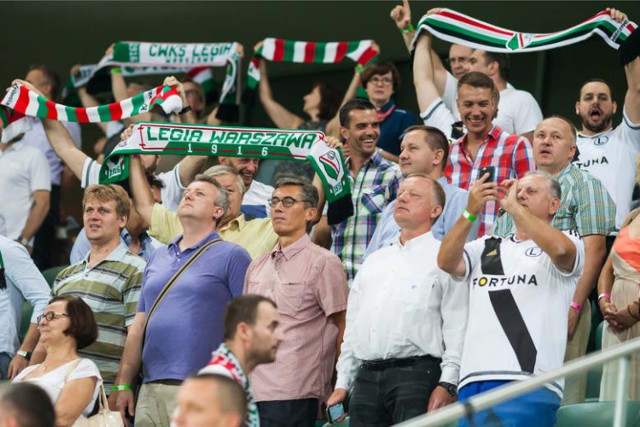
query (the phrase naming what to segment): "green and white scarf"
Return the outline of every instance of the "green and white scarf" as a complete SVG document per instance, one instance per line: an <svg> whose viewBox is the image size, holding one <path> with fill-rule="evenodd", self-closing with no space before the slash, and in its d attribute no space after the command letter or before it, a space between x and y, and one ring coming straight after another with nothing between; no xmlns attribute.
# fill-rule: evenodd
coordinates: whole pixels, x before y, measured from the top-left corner
<svg viewBox="0 0 640 427"><path fill-rule="evenodd" d="M528 52L551 49L577 43L596 35L601 36L612 48L617 49L637 27L636 23L626 20L621 23L616 22L606 10L568 29L550 33L541 34L520 32L502 28L476 19L449 9L443 9L438 13L422 17L417 27L416 36L412 42L412 49L421 31L427 31L442 40L488 51L509 53Z"/></svg>
<svg viewBox="0 0 640 427"><path fill-rule="evenodd" d="M327 146L324 141L325 135L319 131L270 129L263 128L223 127L181 124L142 122L134 126L132 136L118 145L105 160L100 170L100 183L111 183L128 179L129 154L158 154L240 157L301 161L309 161L323 183L327 200L330 204L328 218L331 224L339 222L353 213L350 185L341 152Z"/></svg>
<svg viewBox="0 0 640 427"><path fill-rule="evenodd" d="M251 89L256 88L260 80L259 61L263 59L275 62L306 63L337 63L346 57L354 61L362 68L377 60L377 53L372 47L373 42L369 40L342 42L318 42L300 41L269 38L263 40L263 44L255 54L249 65L247 86Z"/></svg>
<svg viewBox="0 0 640 427"><path fill-rule="evenodd" d="M2 106L12 110L11 114L4 113L0 114L4 127L2 142L8 142L25 130L21 126L21 115L61 121L84 123L106 122L128 118L135 115L149 111L153 106L158 105L168 114L179 112L182 108L182 100L176 88L169 86L160 86L120 102L88 108L81 108L71 107L56 103L40 95L21 84L16 82L11 87L0 102Z"/></svg>
<svg viewBox="0 0 640 427"><path fill-rule="evenodd" d="M239 90L241 58L236 51L238 43L186 43L116 42L112 54L104 56L98 64L81 66L78 72L68 79L63 96L67 99L74 89L87 84L101 69L111 66L120 66L124 77L148 75L167 75L179 73L187 73L191 78L202 86L205 93L213 91L215 84L210 67L228 66L219 101L223 105L238 105L240 101Z"/></svg>

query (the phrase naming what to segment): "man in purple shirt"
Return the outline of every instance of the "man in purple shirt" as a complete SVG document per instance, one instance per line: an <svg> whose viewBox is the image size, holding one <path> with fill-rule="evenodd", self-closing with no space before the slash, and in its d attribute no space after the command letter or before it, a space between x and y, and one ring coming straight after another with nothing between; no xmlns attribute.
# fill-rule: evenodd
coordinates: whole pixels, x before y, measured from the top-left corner
<svg viewBox="0 0 640 427"><path fill-rule="evenodd" d="M189 261L200 248L220 238L215 228L228 209L228 193L213 178L199 174L185 191L177 212L185 232L168 245L157 249L149 260L145 271L139 305L127 339L115 388L120 392L117 405L124 417L126 411L135 416L135 426L169 426L171 414L175 406L175 396L182 381L208 363L212 351L218 347L223 337L223 318L227 302L241 294L246 270L251 260L247 252L236 244L221 241L211 244L180 276L151 314L145 328L146 318L164 286L185 263ZM131 386L143 362L143 379L135 409Z"/></svg>
<svg viewBox="0 0 640 427"><path fill-rule="evenodd" d="M318 191L313 185L295 178L282 178L276 182L276 188L270 201L273 228L278 237L278 243L272 251L254 260L247 271L244 288L245 293L263 295L275 301L280 315L280 327L286 339L279 345L277 359L272 364L257 366L250 375L251 386L258 406L261 427L294 426L298 427L315 426L320 402L324 402L331 390L331 384L338 347L342 341L348 292L345 273L340 260L336 255L312 243L307 235L307 229L317 213Z"/></svg>

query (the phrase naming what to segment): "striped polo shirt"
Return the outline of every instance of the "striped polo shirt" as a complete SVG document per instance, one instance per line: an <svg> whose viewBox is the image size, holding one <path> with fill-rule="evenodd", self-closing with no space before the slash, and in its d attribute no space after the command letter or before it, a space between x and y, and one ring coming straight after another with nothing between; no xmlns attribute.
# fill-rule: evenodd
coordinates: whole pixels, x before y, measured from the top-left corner
<svg viewBox="0 0 640 427"><path fill-rule="evenodd" d="M61 271L55 279L53 290L54 296L67 295L74 295L82 298L93 310L99 329L99 334L96 342L77 352L82 356L91 359L99 368L107 390L111 389L118 371L127 335L127 329L131 324L136 311L146 262L140 257L129 252L127 246L121 243L102 261L91 269L88 262L90 253L80 262Z"/></svg>

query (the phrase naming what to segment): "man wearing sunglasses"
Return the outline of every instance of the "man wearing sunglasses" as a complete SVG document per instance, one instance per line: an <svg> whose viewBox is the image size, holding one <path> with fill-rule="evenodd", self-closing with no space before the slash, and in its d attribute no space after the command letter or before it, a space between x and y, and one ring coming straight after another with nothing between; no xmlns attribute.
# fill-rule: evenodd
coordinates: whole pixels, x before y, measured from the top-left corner
<svg viewBox="0 0 640 427"><path fill-rule="evenodd" d="M303 426L315 426L320 402L324 402L329 395L336 356L342 340L348 291L345 273L340 260L336 255L312 243L306 233L317 214L318 192L313 185L295 178L282 178L276 184L276 188L270 201L273 229L278 236L278 243L273 250L254 260L247 270L243 293L263 295L275 301L280 315L280 328L286 339L279 346L277 359L273 364L257 366L250 375L250 381L258 406L261 427L288 425Z"/></svg>

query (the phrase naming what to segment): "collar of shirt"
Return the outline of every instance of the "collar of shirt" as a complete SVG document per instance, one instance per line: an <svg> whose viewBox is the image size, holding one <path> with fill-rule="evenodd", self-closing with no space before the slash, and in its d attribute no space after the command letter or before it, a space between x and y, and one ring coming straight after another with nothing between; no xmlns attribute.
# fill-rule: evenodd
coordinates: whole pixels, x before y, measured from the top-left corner
<svg viewBox="0 0 640 427"><path fill-rule="evenodd" d="M228 229L241 231L247 223L244 214L241 213L239 216L233 219L226 224L220 231L223 231Z"/></svg>
<svg viewBox="0 0 640 427"><path fill-rule="evenodd" d="M22 139L18 141L10 144L9 145L4 151L0 151L0 155L4 154L2 153L7 153L11 151L16 151L21 149L26 146L24 139Z"/></svg>
<svg viewBox="0 0 640 427"><path fill-rule="evenodd" d="M383 122L385 120L392 114L396 107L394 99L393 100L393 96L387 103L382 106L378 108L376 108L377 114L380 122Z"/></svg>
<svg viewBox="0 0 640 427"><path fill-rule="evenodd" d="M310 239L306 233L299 239L293 243L283 249L280 248L280 243L277 244L275 248L271 252L271 257L274 258L280 253L284 256L285 260L288 261L294 256L301 251L308 247L311 243Z"/></svg>
<svg viewBox="0 0 640 427"><path fill-rule="evenodd" d="M115 249L110 252L108 256L95 266L93 268L97 267L99 265L104 262L111 261L120 261L124 256L128 250L128 246L121 240L119 245ZM82 261L85 266L85 269L87 269L91 252L89 250Z"/></svg>
<svg viewBox="0 0 640 427"><path fill-rule="evenodd" d="M400 236L399 235L396 241L396 244L400 250L411 250L414 246L419 245L425 240L431 239L432 231L429 231L425 233L418 236L407 241L403 244L400 240Z"/></svg>
<svg viewBox="0 0 640 427"><path fill-rule="evenodd" d="M202 246L210 241L215 239L220 238L218 232L214 230L213 232L208 235L203 239L194 245L188 248L183 251L181 251L179 247L179 243L183 237L182 234L169 243L168 246L169 250L177 254L181 253L185 253L190 251L194 251L198 249Z"/></svg>
<svg viewBox="0 0 640 427"><path fill-rule="evenodd" d="M565 175L569 173L572 168L574 168L576 167L572 165L574 164L570 162L557 174L554 176L553 177L558 181Z"/></svg>
<svg viewBox="0 0 640 427"><path fill-rule="evenodd" d="M485 139L484 144L497 142L500 136L503 131L502 130L499 126L495 125L494 125L487 135ZM468 133L461 138L456 142L456 144L460 144L462 148L464 146L463 144L467 141Z"/></svg>
<svg viewBox="0 0 640 427"><path fill-rule="evenodd" d="M371 163L374 167L378 167L384 160L384 159L377 149L372 156L365 162L364 163L360 170L361 170L369 163ZM350 157L348 157L345 162L345 164L346 168L350 175L352 175L351 172L351 166Z"/></svg>

